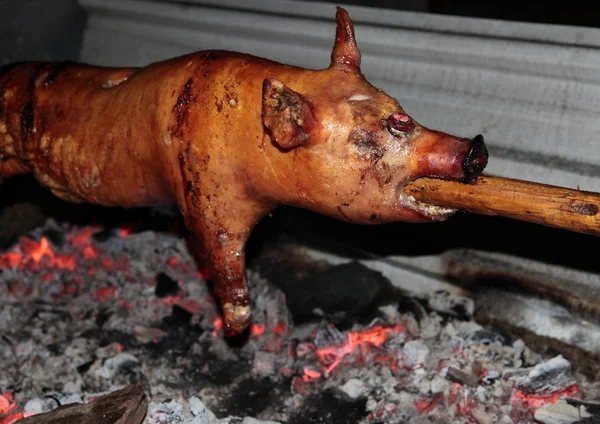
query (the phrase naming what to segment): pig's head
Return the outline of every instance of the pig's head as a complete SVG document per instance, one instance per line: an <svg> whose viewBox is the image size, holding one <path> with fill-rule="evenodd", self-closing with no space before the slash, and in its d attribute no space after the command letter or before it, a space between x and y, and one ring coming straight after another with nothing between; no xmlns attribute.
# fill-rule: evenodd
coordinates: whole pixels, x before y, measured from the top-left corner
<svg viewBox="0 0 600 424"><path fill-rule="evenodd" d="M424 127L407 114L396 100L366 81L360 70L361 57L355 41L353 25L345 10L338 7L336 39L330 67L325 70L306 73L300 78L285 83L276 79L266 79L263 84L263 122L275 144L286 154L292 155L294 189L286 203L308 208L348 221L362 223L377 223L395 221L414 221L443 220L455 211L418 202L403 192L403 187L410 181L424 176L470 183L480 175L487 163L488 155L482 136L478 135L472 139L460 138Z"/></svg>

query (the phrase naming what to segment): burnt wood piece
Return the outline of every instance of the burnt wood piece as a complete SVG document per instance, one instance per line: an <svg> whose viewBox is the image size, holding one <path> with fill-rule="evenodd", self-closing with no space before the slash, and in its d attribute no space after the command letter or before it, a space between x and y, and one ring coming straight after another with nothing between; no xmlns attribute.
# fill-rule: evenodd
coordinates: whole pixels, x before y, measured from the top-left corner
<svg viewBox="0 0 600 424"><path fill-rule="evenodd" d="M461 211L493 216L501 216L510 218L597 236L600 236L600 194L578 190L532 182L501 177L481 176L472 184L468 184L431 178L419 178L406 185L404 189L407 194L422 202L457 209Z"/></svg>
<svg viewBox="0 0 600 424"><path fill-rule="evenodd" d="M32 416L19 421L20 424L141 424L147 412L148 402L145 392L145 384L136 384L100 397L91 402L84 404L71 404L63 406L49 412Z"/></svg>

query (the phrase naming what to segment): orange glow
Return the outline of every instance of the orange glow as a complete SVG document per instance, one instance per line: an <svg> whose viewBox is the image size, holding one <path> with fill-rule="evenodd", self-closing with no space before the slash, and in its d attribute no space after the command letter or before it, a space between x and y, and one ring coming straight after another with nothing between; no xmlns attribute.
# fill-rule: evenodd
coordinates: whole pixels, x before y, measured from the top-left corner
<svg viewBox="0 0 600 424"><path fill-rule="evenodd" d="M54 258L54 254L51 249L48 241L46 237L41 238L40 242L24 237L21 241L21 244L26 255L30 257L36 263L40 262L44 256L49 256L50 258Z"/></svg>
<svg viewBox="0 0 600 424"><path fill-rule="evenodd" d="M76 266L74 257L70 255L57 255L54 259L53 263L57 268L72 271L74 271Z"/></svg>
<svg viewBox="0 0 600 424"><path fill-rule="evenodd" d="M557 392L547 395L526 394L521 391L517 390L512 399L513 405L520 403L529 408L532 412L546 404L554 403L563 396L573 397L579 394L579 389L576 384L566 388L562 391Z"/></svg>
<svg viewBox="0 0 600 424"><path fill-rule="evenodd" d="M9 413L17 408L17 405L13 398L12 394L8 392L4 392L3 394L0 394L0 414L5 414Z"/></svg>
<svg viewBox="0 0 600 424"><path fill-rule="evenodd" d="M29 413L16 413L0 418L0 424L12 424L24 418L34 415L35 414Z"/></svg>
<svg viewBox="0 0 600 424"><path fill-rule="evenodd" d="M5 267L12 268L16 268L21 263L23 256L22 254L13 252L8 252L10 253L0 254L0 266Z"/></svg>
<svg viewBox="0 0 600 424"><path fill-rule="evenodd" d="M213 323L214 331L212 332L212 336L215 337L217 336L218 332L222 330L223 326L223 322L221 318L220 317L217 317L213 318Z"/></svg>
<svg viewBox="0 0 600 424"><path fill-rule="evenodd" d="M97 290L94 296L96 300L104 301L108 301L112 297L117 297L117 288L115 287L105 287Z"/></svg>
<svg viewBox="0 0 600 424"><path fill-rule="evenodd" d="M178 262L176 257L172 256L167 260L167 264L172 268L175 268L177 266Z"/></svg>
<svg viewBox="0 0 600 424"><path fill-rule="evenodd" d="M415 402L414 401L414 405L418 413L421 414L428 413L432 411L437 405L437 403L435 399L422 399Z"/></svg>
<svg viewBox="0 0 600 424"><path fill-rule="evenodd" d="M119 235L121 238L125 238L129 236L131 234L133 226L124 226L126 227L122 227L119 231Z"/></svg>
<svg viewBox="0 0 600 424"><path fill-rule="evenodd" d="M85 259L94 259L98 257L98 254L96 250L93 246L88 246L84 248L82 256Z"/></svg>
<svg viewBox="0 0 600 424"><path fill-rule="evenodd" d="M163 302L169 305L174 305L179 304L182 298L182 294L180 293L176 295L170 295L162 299Z"/></svg>
<svg viewBox="0 0 600 424"><path fill-rule="evenodd" d="M101 263L104 268L108 271L112 271L113 270L114 262L112 258L107 257L103 259L102 259Z"/></svg>
<svg viewBox="0 0 600 424"><path fill-rule="evenodd" d="M326 365L325 372L330 373L341 363L344 357L355 352L361 345L382 346L392 332L404 332L403 327L399 323L394 327L389 327L377 326L363 331L351 332L347 334L345 343L341 345L334 345L316 350L316 354L320 361Z"/></svg>
<svg viewBox="0 0 600 424"><path fill-rule="evenodd" d="M272 332L276 334L281 335L285 334L287 330L285 323L281 322L280 322L273 328Z"/></svg>
<svg viewBox="0 0 600 424"><path fill-rule="evenodd" d="M312 369L308 367L304 367L303 370L304 374L302 377L305 382L318 379L322 376L322 373L318 371Z"/></svg>
<svg viewBox="0 0 600 424"><path fill-rule="evenodd" d="M77 233L73 234L71 233L66 236L67 240L76 248L81 249L87 246L91 243L90 237L95 233L100 231L102 229L99 227L95 227L89 226L80 229Z"/></svg>
<svg viewBox="0 0 600 424"><path fill-rule="evenodd" d="M265 330L265 324L261 324L255 323L251 325L250 330L251 334L255 336L259 336L263 334Z"/></svg>

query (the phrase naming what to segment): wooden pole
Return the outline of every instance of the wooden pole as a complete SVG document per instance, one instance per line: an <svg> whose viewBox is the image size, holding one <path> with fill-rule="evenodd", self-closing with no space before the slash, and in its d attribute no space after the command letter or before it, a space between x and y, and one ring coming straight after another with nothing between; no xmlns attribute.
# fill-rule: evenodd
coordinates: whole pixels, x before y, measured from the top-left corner
<svg viewBox="0 0 600 424"><path fill-rule="evenodd" d="M493 216L501 216L582 233L600 236L600 193L596 193L514 179L490 176L481 176L472 184L468 184L431 178L420 178L411 182L405 187L404 191L419 201L462 211Z"/></svg>
<svg viewBox="0 0 600 424"><path fill-rule="evenodd" d="M114 392L99 397L94 401L84 404L67 404L49 412L31 416L18 421L19 424L141 424L146 416L149 401L145 395L145 384L135 384Z"/></svg>

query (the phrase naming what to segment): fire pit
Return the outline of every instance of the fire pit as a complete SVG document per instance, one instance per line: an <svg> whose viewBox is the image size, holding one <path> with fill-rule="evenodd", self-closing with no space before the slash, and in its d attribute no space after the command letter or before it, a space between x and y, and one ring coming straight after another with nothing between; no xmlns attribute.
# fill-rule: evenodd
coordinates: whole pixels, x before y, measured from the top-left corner
<svg viewBox="0 0 600 424"><path fill-rule="evenodd" d="M144 423L255 423L259 422L304 423L393 423L416 422L482 423L589 423L598 421L594 379L585 378L571 356L546 349L544 353L502 328L474 321L475 304L471 298L441 289L424 300L398 288L398 284L357 260L336 264L316 259L310 248L288 241L270 240L252 245L249 274L255 313L249 334L243 337L226 337L208 275L177 219L150 215L145 211L124 212L69 205L69 215L37 216L37 224L15 237L4 237L0 260L0 345L0 423L26 422L68 404L91 405L124 388L122 406L135 397L132 409L147 411ZM85 218L73 218L72 210L87 211ZM22 206L11 205L3 213Z"/></svg>

